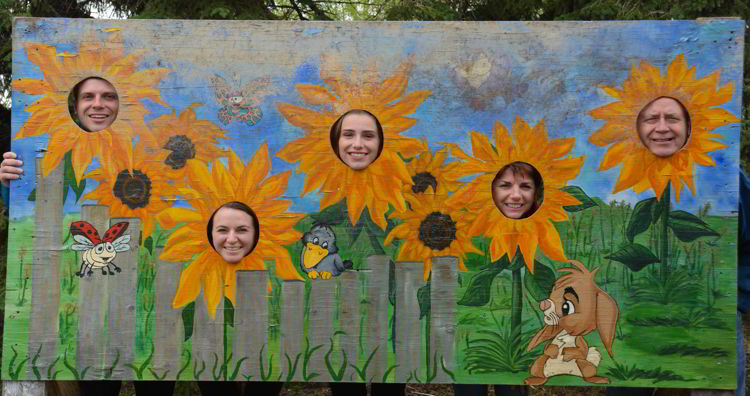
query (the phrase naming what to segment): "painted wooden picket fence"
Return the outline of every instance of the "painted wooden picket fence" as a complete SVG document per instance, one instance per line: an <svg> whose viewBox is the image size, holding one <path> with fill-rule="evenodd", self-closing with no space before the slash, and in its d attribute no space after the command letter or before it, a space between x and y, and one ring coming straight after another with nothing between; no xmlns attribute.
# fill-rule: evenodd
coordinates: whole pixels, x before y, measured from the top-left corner
<svg viewBox="0 0 750 396"><path fill-rule="evenodd" d="M75 375L85 380L106 379L140 379L145 368L159 379L225 380L225 376L217 374L217 362L223 362L227 351L235 358L228 365L237 380L258 380L271 371L272 362L278 362L282 370L266 380L307 381L382 381L394 370L394 382L415 381L429 360L441 366L433 367L432 382L452 382L448 375L455 367L454 339L456 310L457 265L454 256L434 260L429 342L434 352L432 356L422 356L423 339L417 290L424 285L422 262L395 262L397 320L394 346L398 364L387 362L391 328L388 324L389 271L348 271L333 280L311 282L309 300L317 303L309 307L309 321L305 324L305 281L283 281L281 289L283 312L280 328L281 338L279 352L269 350L269 271L238 271L237 307L234 311L234 342L231 350L224 350L224 308L220 305L215 319L211 319L202 296L196 300L191 351L182 349L184 327L181 311L172 308L172 301L183 267L182 263L158 261L154 283L152 357L139 368L134 360L137 328L136 299L140 224L138 218L109 218L107 206L84 204L81 218L101 230L123 220L129 223L131 250L118 254L119 275L106 277L86 276L79 280L77 350L57 350L59 327L49 325L58 321L60 279L57 271L42 271L45 267L61 265L61 233L52 230L62 230L61 196L62 172L56 171L45 178L38 174L37 209L44 224L34 241L35 260L45 264L33 267L34 289L50 293L33 293L33 307L44 311L34 311L28 355L34 358L28 369L30 378L50 379L47 369L75 353ZM368 268L389 268L388 256L370 256ZM361 377L355 368L360 358L367 362ZM338 317L339 327L334 327L334 316ZM343 356L338 364L333 356Z"/></svg>

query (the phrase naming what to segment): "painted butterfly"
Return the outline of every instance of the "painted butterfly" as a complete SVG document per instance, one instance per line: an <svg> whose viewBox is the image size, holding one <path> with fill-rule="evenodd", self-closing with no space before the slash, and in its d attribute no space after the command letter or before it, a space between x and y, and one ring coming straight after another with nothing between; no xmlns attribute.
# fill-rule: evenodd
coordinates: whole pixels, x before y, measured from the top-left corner
<svg viewBox="0 0 750 396"><path fill-rule="evenodd" d="M222 107L219 111L218 115L221 122L226 125L233 121L245 122L249 127L255 124L261 119L263 115L260 104L262 98L273 93L270 87L270 78L261 78L253 80L240 90L230 88L225 79L215 74L211 79L214 89L216 98L218 102Z"/></svg>

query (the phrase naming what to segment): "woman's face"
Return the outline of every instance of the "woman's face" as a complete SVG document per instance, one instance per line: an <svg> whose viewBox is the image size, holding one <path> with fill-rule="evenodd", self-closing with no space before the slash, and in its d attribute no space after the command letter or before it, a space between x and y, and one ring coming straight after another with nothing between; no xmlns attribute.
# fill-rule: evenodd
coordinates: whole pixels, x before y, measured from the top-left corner
<svg viewBox="0 0 750 396"><path fill-rule="evenodd" d="M214 216L212 232L213 242L215 250L228 262L234 264L240 262L253 248L256 233L251 216L243 211L231 208L221 208Z"/></svg>
<svg viewBox="0 0 750 396"><path fill-rule="evenodd" d="M675 99L669 98L659 98L651 103L643 109L639 115L637 122L637 127L639 135L644 145L655 155L661 157L667 157L672 155L681 149L685 144L687 140L688 128L686 116L681 105Z"/></svg>
<svg viewBox="0 0 750 396"><path fill-rule="evenodd" d="M366 114L349 114L342 120L341 131L338 142L339 155L343 162L353 169L358 170L364 169L368 166L376 159L381 142L377 130L376 124L372 117Z"/></svg>
<svg viewBox="0 0 750 396"><path fill-rule="evenodd" d="M530 176L520 173L516 174L510 169L506 169L501 176L494 181L492 187L492 194L494 203L506 217L513 219L518 219L523 217L532 207L535 201L536 191L536 187Z"/></svg>

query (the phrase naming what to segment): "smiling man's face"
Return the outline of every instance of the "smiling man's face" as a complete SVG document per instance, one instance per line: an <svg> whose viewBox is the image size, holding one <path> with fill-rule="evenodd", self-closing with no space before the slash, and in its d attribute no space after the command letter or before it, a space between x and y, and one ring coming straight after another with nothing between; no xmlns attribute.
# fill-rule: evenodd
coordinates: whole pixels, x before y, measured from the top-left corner
<svg viewBox="0 0 750 396"><path fill-rule="evenodd" d="M687 117L680 103L674 99L663 97L655 100L645 107L638 116L637 127L640 138L644 145L655 155L661 157L669 157L681 149L685 144L687 140L689 131Z"/></svg>
<svg viewBox="0 0 750 396"><path fill-rule="evenodd" d="M82 83L77 94L76 101L76 113L83 127L90 132L95 132L109 127L115 120L117 116L119 108L119 98L115 89L110 83L102 79L96 78L90 78Z"/></svg>

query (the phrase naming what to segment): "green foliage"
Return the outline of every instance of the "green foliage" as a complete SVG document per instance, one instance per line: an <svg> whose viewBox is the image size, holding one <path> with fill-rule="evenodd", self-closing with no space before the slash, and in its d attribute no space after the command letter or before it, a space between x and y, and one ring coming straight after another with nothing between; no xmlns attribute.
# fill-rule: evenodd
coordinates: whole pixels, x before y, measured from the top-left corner
<svg viewBox="0 0 750 396"><path fill-rule="evenodd" d="M430 311L431 307L431 282L427 282L424 286L420 287L417 292L417 298L420 308L420 315L419 320L423 319Z"/></svg>
<svg viewBox="0 0 750 396"><path fill-rule="evenodd" d="M583 189L577 186L567 186L559 189L570 194L581 202L579 205L571 205L565 206L562 208L568 212L576 212L584 210L591 207L597 206L597 203L584 192Z"/></svg>
<svg viewBox="0 0 750 396"><path fill-rule="evenodd" d="M184 329L184 342L191 338L193 331L193 324L195 312L195 300L185 306L182 312L182 316Z"/></svg>
<svg viewBox="0 0 750 396"><path fill-rule="evenodd" d="M526 332L521 333L521 326L512 328L504 317L500 323L500 328L496 330L479 330L474 338L467 336L466 341L466 351L465 368L470 374L501 372L509 372L514 373L526 371L534 360L537 354L533 351L525 351L533 334Z"/></svg>
<svg viewBox="0 0 750 396"><path fill-rule="evenodd" d="M491 294L491 286L494 279L499 273L510 266L510 262L507 254L498 260L492 263L486 268L481 270L470 279L464 295L458 303L459 305L472 306L483 306L489 302Z"/></svg>
<svg viewBox="0 0 750 396"><path fill-rule="evenodd" d="M623 381L641 379L652 379L655 384L662 381L694 381L692 380L686 379L670 370L664 370L660 368L648 369L642 369L637 367L635 363L631 366L620 364L619 362L615 362L615 366L607 371L606 374L610 377Z"/></svg>
<svg viewBox="0 0 750 396"><path fill-rule="evenodd" d="M527 292L537 301L541 301L547 298L553 289L556 280L554 270L538 261L535 261L535 270L533 274L527 271L524 275L523 282Z"/></svg>
<svg viewBox="0 0 750 396"><path fill-rule="evenodd" d="M660 262L659 258L654 255L649 248L646 247L637 243L633 243L625 245L617 251L603 258L617 261L624 264L633 271L639 271L648 265Z"/></svg>
<svg viewBox="0 0 750 396"><path fill-rule="evenodd" d="M697 303L701 287L700 280L693 276L685 269L682 267L668 273L667 277L663 280L656 275L649 273L641 280L633 286L633 293L636 301L645 301L663 304L676 303L689 305Z"/></svg>
<svg viewBox="0 0 750 396"><path fill-rule="evenodd" d="M345 332L339 330L339 331L334 332L333 336L328 340L330 340L329 349L324 357L324 361L329 373L329 374L334 382L339 382L342 380L345 373L348 362L347 354L342 348L341 352L343 357L343 361L338 369L334 367L330 359L333 352L334 342L334 337L341 334L345 334Z"/></svg>
<svg viewBox="0 0 750 396"><path fill-rule="evenodd" d="M691 242L700 237L712 236L713 237L718 237L721 235L698 217L682 210L675 210L670 213L668 225L672 230L677 238L684 242Z"/></svg>
<svg viewBox="0 0 750 396"><path fill-rule="evenodd" d="M658 349L656 353L660 355L677 354L684 356L704 356L716 358L721 358L729 356L728 352L719 348L714 347L708 348L702 348L698 347L693 344L683 343L676 343L667 345Z"/></svg>

